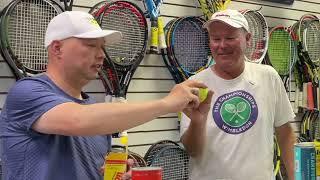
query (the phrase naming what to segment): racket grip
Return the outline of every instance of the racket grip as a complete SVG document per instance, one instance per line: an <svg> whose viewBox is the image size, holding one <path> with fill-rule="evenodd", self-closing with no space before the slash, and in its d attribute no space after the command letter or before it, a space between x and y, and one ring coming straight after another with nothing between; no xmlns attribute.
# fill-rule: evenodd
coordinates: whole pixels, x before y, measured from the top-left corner
<svg viewBox="0 0 320 180"><path fill-rule="evenodd" d="M308 82L307 85L307 105L308 109L309 109L313 110L314 108L314 98L313 93L313 89L312 85L313 86L311 82Z"/></svg>
<svg viewBox="0 0 320 180"><path fill-rule="evenodd" d="M313 98L314 108L317 109L318 107L318 103L317 96L318 98L317 93L317 89L318 89L316 85L314 84L312 84L312 90Z"/></svg>
<svg viewBox="0 0 320 180"><path fill-rule="evenodd" d="M158 25L157 20L152 20L151 23L151 40L150 49L150 53L157 53L158 51Z"/></svg>
<svg viewBox="0 0 320 180"><path fill-rule="evenodd" d="M303 83L302 98L302 107L307 108L308 108L308 98L307 87L307 83Z"/></svg>
<svg viewBox="0 0 320 180"><path fill-rule="evenodd" d="M319 109L320 107L319 97L320 93L319 88L318 86L316 89L317 98L316 96L317 104L317 109Z"/></svg>
<svg viewBox="0 0 320 180"><path fill-rule="evenodd" d="M164 25L162 17L158 17L158 41L159 47L160 49L164 49L167 48L165 40L164 31Z"/></svg>
<svg viewBox="0 0 320 180"><path fill-rule="evenodd" d="M295 94L294 105L294 112L297 113L299 112L299 97L300 91L299 86L296 86Z"/></svg>

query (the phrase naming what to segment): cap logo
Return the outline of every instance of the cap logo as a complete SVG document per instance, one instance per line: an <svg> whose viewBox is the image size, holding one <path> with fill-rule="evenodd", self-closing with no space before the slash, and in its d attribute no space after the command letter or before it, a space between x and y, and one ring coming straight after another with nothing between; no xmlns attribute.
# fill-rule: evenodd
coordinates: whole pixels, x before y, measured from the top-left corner
<svg viewBox="0 0 320 180"><path fill-rule="evenodd" d="M93 19L93 18L89 20L90 24L94 25L92 26L100 27L98 23L95 19Z"/></svg>
<svg viewBox="0 0 320 180"><path fill-rule="evenodd" d="M230 19L230 15L224 14L217 14L216 17L222 17L220 16L225 17L229 17Z"/></svg>

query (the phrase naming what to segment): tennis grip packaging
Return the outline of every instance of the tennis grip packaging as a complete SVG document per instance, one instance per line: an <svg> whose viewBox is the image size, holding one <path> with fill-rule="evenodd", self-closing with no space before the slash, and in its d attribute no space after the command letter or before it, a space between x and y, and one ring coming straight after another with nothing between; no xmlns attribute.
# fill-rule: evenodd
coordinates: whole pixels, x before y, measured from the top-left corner
<svg viewBox="0 0 320 180"><path fill-rule="evenodd" d="M104 180L121 180L122 178L122 177L126 171L127 162L127 158L128 154L125 152L115 152L111 151L107 156L105 161Z"/></svg>
<svg viewBox="0 0 320 180"><path fill-rule="evenodd" d="M316 180L316 155L315 146L313 142L304 142L302 143L296 143L294 146L295 166L295 180Z"/></svg>

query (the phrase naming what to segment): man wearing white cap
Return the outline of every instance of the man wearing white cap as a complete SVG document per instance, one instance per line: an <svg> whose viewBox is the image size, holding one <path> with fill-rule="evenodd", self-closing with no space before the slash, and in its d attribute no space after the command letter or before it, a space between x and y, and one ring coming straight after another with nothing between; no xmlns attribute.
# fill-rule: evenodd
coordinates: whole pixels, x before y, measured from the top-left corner
<svg viewBox="0 0 320 180"><path fill-rule="evenodd" d="M181 140L191 156L191 180L274 180L273 169L273 136L275 130L281 150L281 156L286 168L289 180L294 180L294 168L293 147L295 140L295 136L289 123L295 116L281 79L277 73L271 66L246 62L244 53L251 37L249 30L248 23L243 15L235 10L225 10L213 14L211 18L204 26L208 31L210 39L210 48L215 61L214 65L190 78L202 81L214 92L210 109L201 109L207 115L201 114L195 110L186 111L181 120Z"/></svg>
<svg viewBox="0 0 320 180"><path fill-rule="evenodd" d="M41 76L22 79L13 86L8 94L0 119L1 136L3 152L1 157L3 164L3 170L4 180L94 180L103 179L100 170L104 162L104 158L111 145L111 138L109 134L131 128L149 121L163 114L181 111L187 108L199 108L199 97L191 92L196 88L206 87L203 83L193 80L175 86L168 96L160 100L135 104L129 103L94 103L93 99L81 90L91 80L96 79L97 74L101 67L105 55L102 49L107 44L118 42L121 38L121 33L116 31L102 30L90 14L83 12L72 11L62 13L53 18L47 28L45 39L45 45L48 50L49 58L47 72Z"/></svg>

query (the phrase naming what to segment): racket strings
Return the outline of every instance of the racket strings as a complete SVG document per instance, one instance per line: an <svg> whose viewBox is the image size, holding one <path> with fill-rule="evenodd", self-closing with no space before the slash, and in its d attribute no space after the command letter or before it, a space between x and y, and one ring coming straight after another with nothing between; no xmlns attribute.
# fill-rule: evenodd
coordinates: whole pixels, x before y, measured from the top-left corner
<svg viewBox="0 0 320 180"><path fill-rule="evenodd" d="M279 75L286 76L291 72L293 64L293 59L292 55L293 55L292 51L295 50L291 47L294 46L293 41L289 33L283 29L277 29L273 31L272 31L270 36L269 43L268 51L270 59L272 65L279 74Z"/></svg>
<svg viewBox="0 0 320 180"><path fill-rule="evenodd" d="M318 140L319 142L320 138L320 119L319 115L318 115L315 120L314 123L313 127L314 125L314 136L315 140Z"/></svg>
<svg viewBox="0 0 320 180"><path fill-rule="evenodd" d="M304 31L303 37L304 41L303 40L305 49L307 51L311 61L315 63L319 61L320 57L320 49L319 51L320 43L320 37L319 22L318 20L314 20L309 23Z"/></svg>
<svg viewBox="0 0 320 180"><path fill-rule="evenodd" d="M178 62L181 66L183 68L188 72L195 73L207 65L209 48L208 43L208 37L206 31L197 24L191 21L184 20L179 24L174 33L173 42L174 40L174 54Z"/></svg>
<svg viewBox="0 0 320 180"><path fill-rule="evenodd" d="M189 157L186 152L182 149L177 147L172 147L168 146L161 151L156 155L155 156L151 164L151 166L163 167L163 180L187 180L189 177Z"/></svg>
<svg viewBox="0 0 320 180"><path fill-rule="evenodd" d="M31 1L22 1L17 4L9 18L8 27L8 42L14 54L24 66L28 70L37 73L42 72L46 70L47 62L47 54L46 49L44 46L44 33L46 30L47 25L53 17L57 15L57 10L45 1L39 0L35 0Z"/></svg>
<svg viewBox="0 0 320 180"><path fill-rule="evenodd" d="M107 52L112 60L117 64L124 65L124 66L133 64L137 58L136 56L140 56L142 52L140 51L143 49L146 30L144 26L141 25L141 19L130 10L125 8L121 9L122 8L116 8L104 15L101 25L103 29L104 28L112 30L117 30L122 32L123 38L120 42L106 47Z"/></svg>

